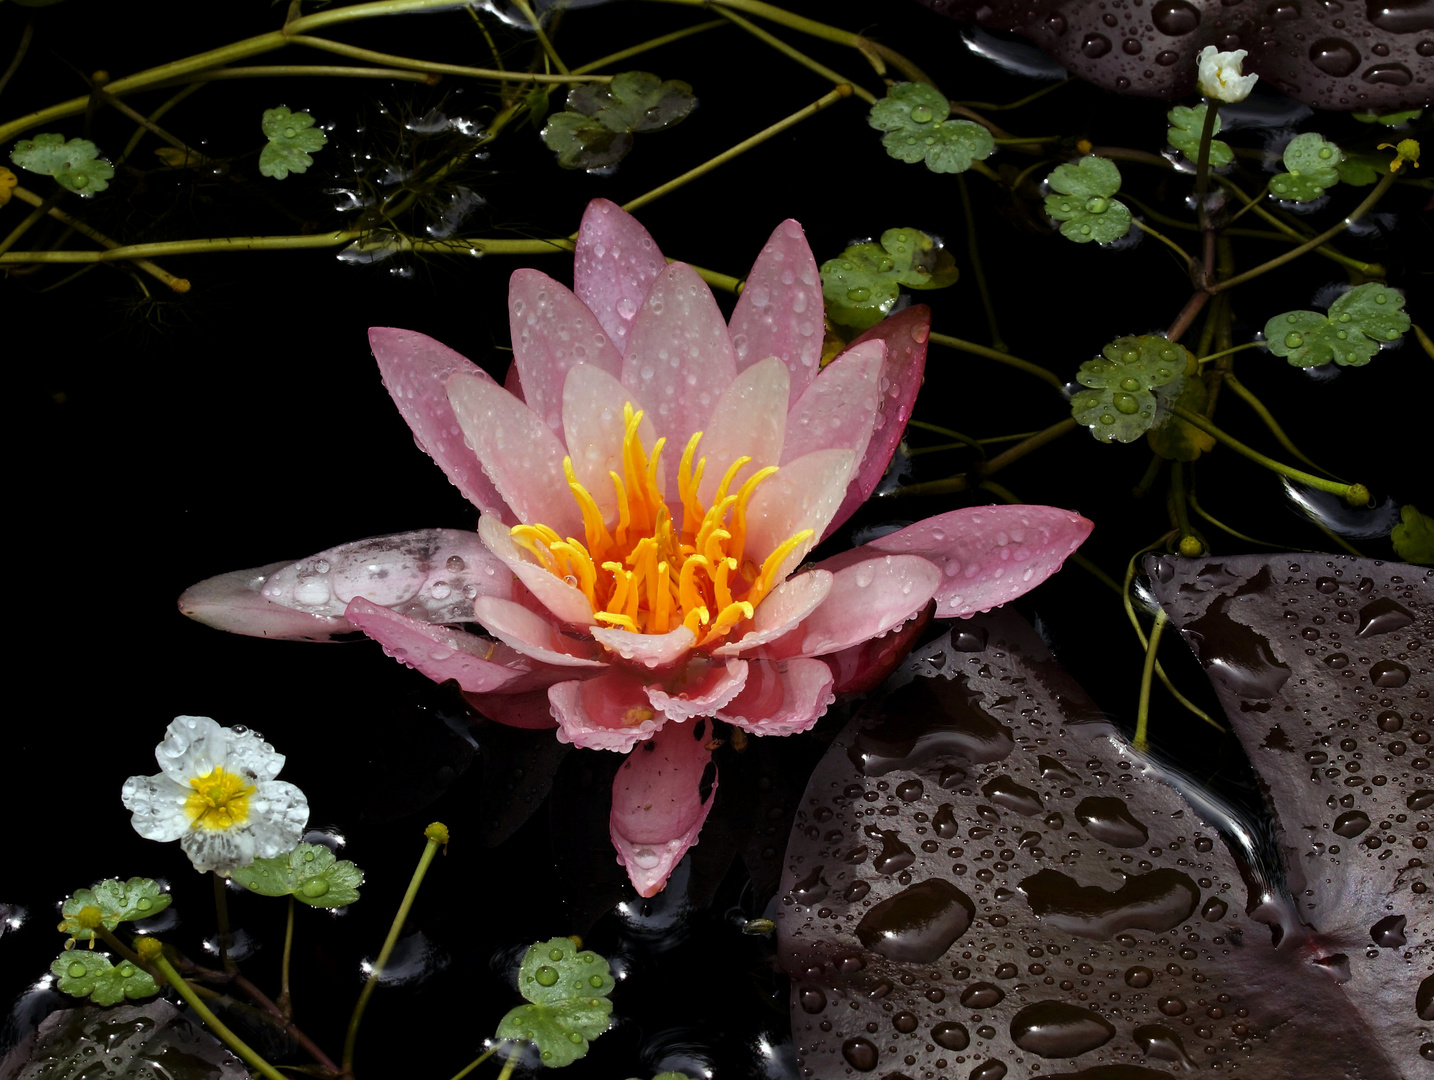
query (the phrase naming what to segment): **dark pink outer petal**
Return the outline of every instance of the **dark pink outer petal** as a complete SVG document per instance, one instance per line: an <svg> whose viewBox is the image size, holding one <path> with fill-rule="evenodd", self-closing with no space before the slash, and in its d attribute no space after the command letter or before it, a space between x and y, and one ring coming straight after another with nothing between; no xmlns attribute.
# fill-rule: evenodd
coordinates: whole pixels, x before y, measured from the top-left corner
<svg viewBox="0 0 1434 1080"><path fill-rule="evenodd" d="M614 779L610 831L619 862L626 868L630 881L641 896L650 897L662 890L675 866L695 843L710 810L717 785L715 769L711 773L711 786L704 800L700 787L711 763L711 752L707 747L708 724L697 722L667 724L649 742L630 754Z"/></svg>
<svg viewBox="0 0 1434 1080"><path fill-rule="evenodd" d="M822 287L817 265L799 223L789 219L778 226L757 258L736 305L729 327L739 370L773 355L785 361L790 373L790 403L795 401L818 373L824 332Z"/></svg>
<svg viewBox="0 0 1434 1080"><path fill-rule="evenodd" d="M649 233L627 212L608 200L596 199L589 203L580 226L574 252L574 293L597 317L619 352L627 354L630 325L657 276L667 264Z"/></svg>
<svg viewBox="0 0 1434 1080"><path fill-rule="evenodd" d="M667 716L669 722L681 722L697 717L711 715L737 697L746 681L748 665L746 661L731 658L711 663L695 661L687 663L680 680L674 683L647 686L647 694L653 708Z"/></svg>
<svg viewBox="0 0 1434 1080"><path fill-rule="evenodd" d="M516 520L466 444L444 386L449 376L460 371L492 381L484 371L457 352L424 335L403 329L377 327L369 329L369 340L384 383L420 447L433 458L463 495L484 513L496 515L512 525Z"/></svg>
<svg viewBox="0 0 1434 1080"><path fill-rule="evenodd" d="M529 729L550 729L555 727L557 722L552 715L547 688L520 693L472 693L464 692L463 696L479 713L496 722L515 727Z"/></svg>
<svg viewBox="0 0 1434 1080"><path fill-rule="evenodd" d="M930 325L930 309L924 305L915 305L888 318L854 340L852 346L873 340L882 340L887 348L880 384L880 410L865 454L857 468L843 503L823 534L822 539L832 534L875 490L901 438L922 380Z"/></svg>
<svg viewBox="0 0 1434 1080"><path fill-rule="evenodd" d="M716 714L720 719L757 735L787 735L800 733L812 727L834 700L832 671L821 659L797 658L783 661L751 660L744 691Z"/></svg>

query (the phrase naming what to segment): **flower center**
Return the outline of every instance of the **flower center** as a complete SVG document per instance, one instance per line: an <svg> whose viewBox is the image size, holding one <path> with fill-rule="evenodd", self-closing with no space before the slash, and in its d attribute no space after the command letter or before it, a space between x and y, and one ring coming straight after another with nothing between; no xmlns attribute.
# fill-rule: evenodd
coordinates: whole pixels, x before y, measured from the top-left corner
<svg viewBox="0 0 1434 1080"><path fill-rule="evenodd" d="M249 796L257 790L256 786L249 785L240 774L226 773L221 766L208 773L189 780L193 790L185 799L185 811L193 827L214 831L223 831L245 822L249 815Z"/></svg>
<svg viewBox="0 0 1434 1080"><path fill-rule="evenodd" d="M569 457L563 463L569 486L582 513L586 543L562 537L548 526L540 524L513 526L511 533L547 570L583 591L598 622L639 633L665 634L682 624L694 633L697 646L719 643L738 622L752 617L756 606L775 586L783 562L794 549L814 534L809 528L791 536L765 557L760 567L745 556L747 506L756 487L779 470L773 465L756 471L731 495L728 490L751 457L740 457L728 467L709 507L703 508L697 496L707 459L694 459L703 432L694 433L684 451L677 476L683 518L680 530L674 523L658 482L658 463L666 438L659 438L648 457L637 434L643 413L624 404L623 475L609 472L616 494L618 521L610 532L593 497L577 480Z"/></svg>

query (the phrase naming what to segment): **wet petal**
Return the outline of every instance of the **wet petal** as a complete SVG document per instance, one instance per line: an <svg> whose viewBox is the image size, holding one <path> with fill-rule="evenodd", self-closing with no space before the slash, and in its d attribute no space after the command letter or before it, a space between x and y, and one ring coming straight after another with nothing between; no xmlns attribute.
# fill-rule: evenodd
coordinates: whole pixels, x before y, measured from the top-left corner
<svg viewBox="0 0 1434 1080"><path fill-rule="evenodd" d="M293 850L301 840L309 817L310 809L305 794L296 786L285 781L269 780L258 784L249 804L250 818L247 829L251 836L256 858L273 858Z"/></svg>
<svg viewBox="0 0 1434 1080"><path fill-rule="evenodd" d="M121 794L122 803L132 814L132 826L142 838L167 843L178 839L189 829L190 819L185 810L185 803L192 789L178 784L164 774L150 777L134 776L125 781Z"/></svg>
<svg viewBox="0 0 1434 1080"><path fill-rule="evenodd" d="M617 495L609 474L614 472L623 477L624 404L631 404L636 411L645 411L642 402L614 376L593 365L582 365L569 371L563 390L563 434L577 479L594 499L609 526L615 524L617 517ZM649 417L645 415L637 430L644 448L651 449L658 436Z"/></svg>
<svg viewBox="0 0 1434 1080"><path fill-rule="evenodd" d="M689 652L696 640L696 635L685 626L680 626L665 634L639 634L621 628L594 626L589 632L592 637L621 659L634 662L648 669L656 669L671 665Z"/></svg>
<svg viewBox="0 0 1434 1080"><path fill-rule="evenodd" d="M554 431L562 433L563 385L569 369L577 365L594 364L615 377L621 372L622 357L595 316L571 291L539 271L521 268L511 275L509 291L509 313L513 350L526 404Z"/></svg>
<svg viewBox="0 0 1434 1080"><path fill-rule="evenodd" d="M589 203L580 225L574 253L574 293L595 315L619 352L627 354L631 324L654 281L667 265L652 237L632 216L608 200L596 199Z"/></svg>
<svg viewBox="0 0 1434 1080"><path fill-rule="evenodd" d="M728 466L740 456L753 458L735 477L729 489L733 493L752 474L769 465L777 465L782 457L786 426L789 377L786 365L776 357L769 357L746 368L722 391L698 448L698 454L708 460L698 494L703 506L709 506Z"/></svg>
<svg viewBox="0 0 1434 1080"><path fill-rule="evenodd" d="M480 597L474 603L474 617L488 632L520 653L546 664L570 667L600 667L605 666L595 645L590 641L562 634L551 622L519 603L491 597Z"/></svg>
<svg viewBox="0 0 1434 1080"><path fill-rule="evenodd" d="M914 618L878 637L864 641L837 652L823 655L820 659L831 669L834 677L833 693L837 694L866 693L880 685L906 658L934 615L936 605L933 599Z"/></svg>
<svg viewBox="0 0 1434 1080"><path fill-rule="evenodd" d="M862 641L874 638L901 624L923 608L942 582L942 572L934 563L918 555L872 555L834 573L832 587L824 603L790 633L758 650L758 655L769 658L808 657L837 652Z"/></svg>
<svg viewBox="0 0 1434 1080"><path fill-rule="evenodd" d="M787 418L785 442L782 452L783 463L817 450L841 447L852 450L857 461L864 459L877 414L879 386L885 355L885 344L880 341L871 341L849 349L827 366L793 404Z"/></svg>
<svg viewBox="0 0 1434 1080"><path fill-rule="evenodd" d="M583 748L629 751L640 741L650 738L665 722L665 717L653 709L646 692L646 683L640 675L617 669L610 669L586 680L557 683L548 689L548 699L559 726L558 739Z"/></svg>
<svg viewBox="0 0 1434 1080"><path fill-rule="evenodd" d="M789 370L791 395L794 400L817 375L823 338L823 298L817 265L799 223L790 219L778 225L755 262L739 298L729 326L739 370L772 355L781 358Z"/></svg>
<svg viewBox="0 0 1434 1080"><path fill-rule="evenodd" d="M821 660L798 658L774 662L755 660L749 662L749 673L743 692L716 714L720 719L757 735L789 735L805 731L814 725L834 700L832 671Z"/></svg>
<svg viewBox="0 0 1434 1080"><path fill-rule="evenodd" d="M713 650L714 656L735 656L752 651L758 646L786 635L823 602L831 590L833 575L826 571L818 569L789 578L772 591L757 607L752 619L737 626L742 635Z"/></svg>
<svg viewBox="0 0 1434 1080"><path fill-rule="evenodd" d="M635 889L644 897L653 896L665 886L668 876L689 848L696 844L718 784L701 722L686 724L668 724L646 745L629 756L614 779L610 827L612 841ZM705 800L701 788L710 773Z"/></svg>
<svg viewBox="0 0 1434 1080"><path fill-rule="evenodd" d="M353 625L381 644L386 654L438 683L455 679L462 690L470 692L491 692L520 683L539 666L535 661L502 643L450 627L433 625L410 618L358 598L349 605L349 619Z"/></svg>
<svg viewBox="0 0 1434 1080"><path fill-rule="evenodd" d="M666 715L669 721L680 722L696 717L711 715L734 699L740 692L747 679L747 663L736 658L712 663L695 660L688 664L683 671L681 679L674 683L655 684L647 686L647 694L654 708Z"/></svg>
<svg viewBox="0 0 1434 1080"><path fill-rule="evenodd" d="M593 622L592 608L581 590L535 563L527 552L513 540L509 528L495 519L482 517L479 522L479 535L486 547L537 599L542 605L558 619L572 626L585 627ZM513 599L511 595L502 599Z"/></svg>
<svg viewBox="0 0 1434 1080"><path fill-rule="evenodd" d="M527 729L549 729L557 726L548 697L548 690L545 686L539 689L520 693L463 693L464 699L484 717L508 726Z"/></svg>
<svg viewBox="0 0 1434 1080"><path fill-rule="evenodd" d="M182 614L203 624L222 631L278 640L325 641L353 632L354 628L340 617L313 615L278 604L264 598L261 591L271 575L290 566L290 562L286 560L253 569L236 571L206 579L190 587L179 597L178 606Z"/></svg>
<svg viewBox="0 0 1434 1080"><path fill-rule="evenodd" d="M788 538L805 529L814 529L816 536L800 546L788 557L783 575L799 564L827 526L848 488L854 456L850 450L830 449L813 452L786 465L757 488L748 505L746 557L758 563Z"/></svg>
<svg viewBox="0 0 1434 1080"><path fill-rule="evenodd" d="M407 330L377 327L369 330L369 340L385 385L401 413L413 431L418 445L431 456L465 497L485 513L501 515L508 512L502 498L466 445L445 388L449 376L462 371L476 378L492 381L479 367L455 351L422 334Z"/></svg>

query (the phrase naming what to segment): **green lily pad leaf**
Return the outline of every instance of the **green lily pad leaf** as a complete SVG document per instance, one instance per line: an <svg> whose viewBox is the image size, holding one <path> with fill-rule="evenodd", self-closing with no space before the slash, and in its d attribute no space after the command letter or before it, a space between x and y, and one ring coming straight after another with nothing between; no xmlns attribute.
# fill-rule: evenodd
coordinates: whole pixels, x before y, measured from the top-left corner
<svg viewBox="0 0 1434 1080"><path fill-rule="evenodd" d="M1102 442L1131 442L1168 416L1167 406L1180 398L1186 377L1198 370L1195 358L1184 348L1160 336L1122 337L1102 348L1102 356L1083 363L1076 379L1088 389L1077 392L1071 399L1072 415L1091 430L1093 437Z"/></svg>
<svg viewBox="0 0 1434 1080"><path fill-rule="evenodd" d="M1167 410L1158 410L1156 425L1147 432L1147 440L1153 451L1166 459L1187 462L1195 461L1201 454L1215 448L1215 438ZM1209 396L1204 383L1200 378L1187 378L1180 381L1181 390L1174 403L1193 413L1203 413Z"/></svg>
<svg viewBox="0 0 1434 1080"><path fill-rule="evenodd" d="M1401 292L1381 283L1371 282L1350 289L1331 305L1327 315L1305 310L1287 312L1269 319L1264 330L1270 351L1297 366L1321 366L1333 360L1341 366L1362 366L1368 363L1383 345L1397 341L1412 325L1409 317L1402 309L1406 299Z"/></svg>
<svg viewBox="0 0 1434 1080"><path fill-rule="evenodd" d="M634 71L615 75L610 84L589 83L579 84L567 96L567 109L597 119L605 127L614 132L648 132L670 127L685 118L697 103L690 84L676 80L663 81L650 72Z"/></svg>
<svg viewBox="0 0 1434 1080"><path fill-rule="evenodd" d="M292 896L300 902L317 907L335 908L348 905L359 899L358 886L362 884L363 874L355 864L347 860L338 860L330 849L322 845L302 843L291 852L274 858L256 859L248 866L232 871L230 877L249 891L266 896Z"/></svg>
<svg viewBox="0 0 1434 1080"><path fill-rule="evenodd" d="M1311 201L1323 195L1327 189L1339 182L1338 166L1343 156L1339 148L1316 133L1305 133L1295 137L1284 150L1283 160L1287 172L1277 174L1271 179L1269 187L1272 194L1281 199L1299 202Z"/></svg>
<svg viewBox="0 0 1434 1080"><path fill-rule="evenodd" d="M87 950L65 952L52 963L50 970L56 978L58 990L77 998L88 997L99 1005L115 1005L127 998L138 999L158 994L159 987L148 972L127 960L115 965L102 954Z"/></svg>
<svg viewBox="0 0 1434 1080"><path fill-rule="evenodd" d="M1170 126L1167 136L1168 143L1178 150L1191 162L1198 161L1199 145L1207 112L1207 105L1203 104L1195 107L1176 106L1166 115ZM1233 148L1223 141L1212 138L1209 151L1209 162L1212 167L1222 167L1234 162ZM1217 112L1212 134L1220 132L1222 121Z"/></svg>
<svg viewBox="0 0 1434 1080"><path fill-rule="evenodd" d="M80 925L80 912L87 907L95 907L99 912L102 925L112 931L123 921L144 919L157 914L169 906L172 898L155 880L141 877L135 877L123 882L117 879L106 879L87 889L79 889L62 903L62 921L57 928L77 941L88 941L94 938L96 932Z"/></svg>
<svg viewBox="0 0 1434 1080"><path fill-rule="evenodd" d="M1351 114L1352 118L1358 121L1366 123L1376 123L1388 127L1396 127L1419 118L1423 112L1422 108L1383 114L1378 114L1371 112L1356 112Z"/></svg>
<svg viewBox="0 0 1434 1080"><path fill-rule="evenodd" d="M1045 212L1060 224L1061 234L1076 242L1083 243L1092 241L1107 243L1120 239L1130 230L1131 216L1127 206L1111 197L1119 190L1121 179L1117 167L1110 160L1088 155L1075 163L1058 166L1046 179L1054 194L1045 198Z"/></svg>
<svg viewBox="0 0 1434 1080"><path fill-rule="evenodd" d="M22 168L34 173L53 176L61 186L83 196L89 196L105 190L115 174L110 163L99 157L99 151L93 142L83 139L66 140L62 134L43 134L16 143L10 157L12 162Z"/></svg>
<svg viewBox="0 0 1434 1080"><path fill-rule="evenodd" d="M1368 186L1373 184L1388 171L1388 158L1365 152L1345 152L1336 167L1340 181L1351 186Z"/></svg>
<svg viewBox="0 0 1434 1080"><path fill-rule="evenodd" d="M633 134L624 131L614 132L594 118L575 112L563 111L552 115L540 132L545 145L556 154L559 165L566 169L600 169L610 167L623 159L632 150Z"/></svg>
<svg viewBox="0 0 1434 1080"><path fill-rule="evenodd" d="M1401 507L1401 523L1393 527L1390 535L1397 554L1406 562L1423 565L1434 565L1434 519L1408 503Z"/></svg>
<svg viewBox="0 0 1434 1080"><path fill-rule="evenodd" d="M264 111L261 123L262 130L269 141L260 153L259 168L260 174L282 180L291 172L302 174L314 162L310 154L322 148L328 141L325 133L314 126L316 121L310 114L303 112L293 113L285 106Z"/></svg>
<svg viewBox="0 0 1434 1080"><path fill-rule="evenodd" d="M867 330L884 319L898 299L901 285L916 289L931 289L949 286L957 280L958 271L953 258L936 239L917 229L898 228L883 232L879 244L867 242L850 246L840 256L824 263L821 269L826 314L833 323L860 330Z"/></svg>
<svg viewBox="0 0 1434 1080"><path fill-rule="evenodd" d="M886 132L882 142L890 156L907 163L925 163L931 171L939 173L959 173L970 169L974 161L983 160L994 152L995 144L990 132L981 125L968 120L949 120L949 103L939 91L925 83L898 83L889 88L887 96L872 107L868 121L871 127Z"/></svg>
<svg viewBox="0 0 1434 1080"><path fill-rule="evenodd" d="M591 1042L607 1029L613 1005L608 997L615 983L606 960L591 951L579 949L570 938L557 938L531 946L521 963L518 978L518 990L531 1004L516 1007L502 1018L495 1036L500 1039L529 1041L536 1044L543 1066L559 1068L585 1056Z"/></svg>

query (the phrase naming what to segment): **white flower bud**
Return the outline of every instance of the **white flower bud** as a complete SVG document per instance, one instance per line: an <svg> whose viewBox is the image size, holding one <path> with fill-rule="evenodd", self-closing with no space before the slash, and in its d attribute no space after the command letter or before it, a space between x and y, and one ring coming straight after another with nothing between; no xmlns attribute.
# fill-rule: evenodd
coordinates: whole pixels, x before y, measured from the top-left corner
<svg viewBox="0 0 1434 1080"><path fill-rule="evenodd" d="M1208 97L1225 102L1238 102L1247 98L1258 78L1256 74L1242 75L1242 62L1247 54L1246 50L1238 50L1231 52L1219 52L1215 46L1206 46L1198 55L1198 82L1201 92Z"/></svg>

